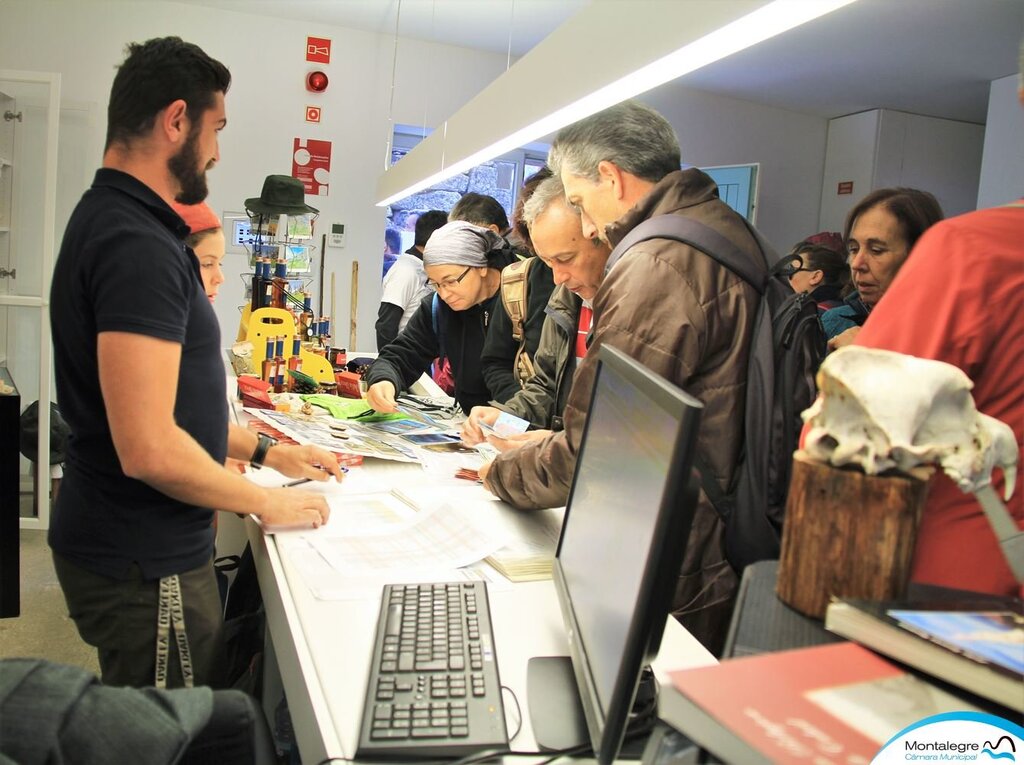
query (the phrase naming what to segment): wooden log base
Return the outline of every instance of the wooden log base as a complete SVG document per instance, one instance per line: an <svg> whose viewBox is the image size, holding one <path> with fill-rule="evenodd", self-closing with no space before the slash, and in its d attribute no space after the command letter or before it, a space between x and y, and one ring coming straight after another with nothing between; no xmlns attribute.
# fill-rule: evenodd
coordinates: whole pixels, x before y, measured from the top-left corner
<svg viewBox="0 0 1024 765"><path fill-rule="evenodd" d="M925 478L904 476L869 476L855 469L841 469L811 461L799 452L795 454L786 510L776 591L782 601L805 615L822 619L832 596L874 599L896 599L904 595L909 578L918 525L929 485Z"/></svg>

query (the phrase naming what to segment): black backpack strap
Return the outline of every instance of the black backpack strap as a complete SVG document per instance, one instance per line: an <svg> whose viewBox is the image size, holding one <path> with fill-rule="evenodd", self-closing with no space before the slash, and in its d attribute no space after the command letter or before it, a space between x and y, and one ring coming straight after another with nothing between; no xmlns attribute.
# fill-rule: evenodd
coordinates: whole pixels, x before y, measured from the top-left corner
<svg viewBox="0 0 1024 765"><path fill-rule="evenodd" d="M701 251L754 287L759 293L763 292L767 273L767 252L764 248L770 248L753 226L746 225L762 251L765 264L753 264L750 257L722 234L695 219L679 215L668 214L653 217L640 223L619 242L609 260L613 262L637 243L651 239L666 239L678 241Z"/></svg>
<svg viewBox="0 0 1024 765"><path fill-rule="evenodd" d="M723 492L714 478L710 466L698 452L694 454L694 466L700 475L701 487L711 503L714 509L721 519L723 523L727 522L731 511L730 498Z"/></svg>

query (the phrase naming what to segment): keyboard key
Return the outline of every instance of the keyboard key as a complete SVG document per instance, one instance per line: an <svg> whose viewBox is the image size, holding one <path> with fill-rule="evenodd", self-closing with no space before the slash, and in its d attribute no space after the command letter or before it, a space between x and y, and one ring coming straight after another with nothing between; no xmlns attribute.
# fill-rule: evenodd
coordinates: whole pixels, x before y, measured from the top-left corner
<svg viewBox="0 0 1024 765"><path fill-rule="evenodd" d="M393 604L388 606L387 619L385 626L385 634L397 636L400 634L400 629L402 614L402 609L401 605Z"/></svg>
<svg viewBox="0 0 1024 765"><path fill-rule="evenodd" d="M370 736L371 740L387 740L391 741L409 739L410 733L408 729L372 729Z"/></svg>

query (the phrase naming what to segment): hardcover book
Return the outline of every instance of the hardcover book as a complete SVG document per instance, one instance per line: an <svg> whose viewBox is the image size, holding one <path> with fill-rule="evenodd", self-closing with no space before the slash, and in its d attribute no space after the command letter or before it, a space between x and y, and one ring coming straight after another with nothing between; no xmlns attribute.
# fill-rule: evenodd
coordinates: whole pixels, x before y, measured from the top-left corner
<svg viewBox="0 0 1024 765"><path fill-rule="evenodd" d="M725 660L720 665L670 672L672 683L659 692L659 717L683 733L724 762L802 764L819 761L868 763L891 737L910 724L930 715L953 711L976 710L974 706L905 671L855 643L846 642Z"/></svg>
<svg viewBox="0 0 1024 765"><path fill-rule="evenodd" d="M1019 712L1024 712L1024 616L1020 599L985 599L973 601L870 601L851 599L837 600L829 605L825 625L827 629L940 679Z"/></svg>

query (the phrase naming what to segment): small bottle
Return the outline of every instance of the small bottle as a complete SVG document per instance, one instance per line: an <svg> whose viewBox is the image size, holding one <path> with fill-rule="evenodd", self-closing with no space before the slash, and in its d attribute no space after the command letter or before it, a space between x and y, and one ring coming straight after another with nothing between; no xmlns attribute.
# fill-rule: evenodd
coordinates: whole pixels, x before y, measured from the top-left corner
<svg viewBox="0 0 1024 765"><path fill-rule="evenodd" d="M284 391L284 382L286 367L284 359L278 356L274 360L275 374L273 382L273 389L275 393L280 393Z"/></svg>
<svg viewBox="0 0 1024 765"><path fill-rule="evenodd" d="M274 283L272 277L271 261L268 256L263 259L263 290L262 307L272 307L274 304Z"/></svg>
<svg viewBox="0 0 1024 765"><path fill-rule="evenodd" d="M290 356L287 361L287 369L290 371L298 371L299 358L296 356ZM287 381L286 380L288 390L294 390L298 382L296 378L293 375L289 375Z"/></svg>
<svg viewBox="0 0 1024 765"><path fill-rule="evenodd" d="M312 330L313 320L313 316L311 308L312 294L305 291L303 294L303 308L299 320L299 330L304 340L310 340L313 334Z"/></svg>

